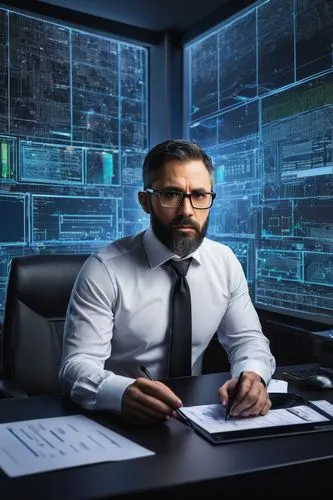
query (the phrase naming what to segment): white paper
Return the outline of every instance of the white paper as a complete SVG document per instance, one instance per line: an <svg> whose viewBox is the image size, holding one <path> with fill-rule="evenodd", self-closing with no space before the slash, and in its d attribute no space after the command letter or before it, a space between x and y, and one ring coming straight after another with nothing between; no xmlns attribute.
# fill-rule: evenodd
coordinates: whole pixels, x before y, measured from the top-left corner
<svg viewBox="0 0 333 500"><path fill-rule="evenodd" d="M9 477L14 477L77 466L108 461L117 461L154 455L154 452L142 447L126 438L82 415L67 416L30 420L0 424L0 466Z"/></svg>
<svg viewBox="0 0 333 500"><path fill-rule="evenodd" d="M271 379L267 387L267 388L268 393L287 393L288 391L288 382L283 380L275 379Z"/></svg>
<svg viewBox="0 0 333 500"><path fill-rule="evenodd" d="M229 432L238 430L257 429L261 428L306 423L328 421L329 419L323 416L308 406L303 405L285 409L270 410L267 415L252 417L231 417L225 422L225 408L220 404L212 404L208 405L204 405L185 407L181 411L195 423L210 433Z"/></svg>
<svg viewBox="0 0 333 500"><path fill-rule="evenodd" d="M333 416L333 404L326 400L315 400L310 402L313 404L324 411L331 416Z"/></svg>

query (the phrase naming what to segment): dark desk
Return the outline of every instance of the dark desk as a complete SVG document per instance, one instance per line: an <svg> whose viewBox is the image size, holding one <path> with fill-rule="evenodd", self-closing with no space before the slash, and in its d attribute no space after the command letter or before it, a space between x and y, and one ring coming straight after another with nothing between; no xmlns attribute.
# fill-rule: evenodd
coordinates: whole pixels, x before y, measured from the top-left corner
<svg viewBox="0 0 333 500"><path fill-rule="evenodd" d="M284 498L283 491L296 494L298 498L320 491L332 482L331 476L333 468L333 432L326 432L235 443L217 446L211 445L191 430L173 419L166 425L151 428L134 427L110 416L96 415L103 424L107 423L115 430L144 446L156 452L155 456L121 462L97 464L11 479L0 471L0 497L5 500L23 498L67 500L101 498L134 498L154 499L179 494L182 498L187 492L194 498L222 498L228 493L230 498L269 498ZM0 400L0 422L59 416L78 412L78 408L58 396L33 397L28 400ZM174 380L169 385L177 391L185 405L216 402L217 389L225 379L226 374L210 374L195 378ZM303 394L312 399L333 399L333 391L317 392Z"/></svg>

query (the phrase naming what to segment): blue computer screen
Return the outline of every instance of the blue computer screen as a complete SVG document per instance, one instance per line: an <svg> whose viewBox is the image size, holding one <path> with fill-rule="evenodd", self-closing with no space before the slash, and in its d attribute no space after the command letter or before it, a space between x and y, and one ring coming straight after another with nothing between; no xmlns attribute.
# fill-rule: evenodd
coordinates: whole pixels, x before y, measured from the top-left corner
<svg viewBox="0 0 333 500"><path fill-rule="evenodd" d="M142 45L109 37L0 7L0 323L3 315L10 260L15 256L43 253L91 253L111 241L124 235L143 230L147 225L147 218L138 203L137 192L142 186L141 175L142 161L148 146L148 48Z"/></svg>
<svg viewBox="0 0 333 500"><path fill-rule="evenodd" d="M267 0L257 2L211 30L186 44L184 68L185 80L185 121L186 135L206 148L214 160L216 200L211 214L209 236L229 245L240 259L247 277L251 294L256 307L333 324L333 70L332 47L333 2L329 0Z"/></svg>

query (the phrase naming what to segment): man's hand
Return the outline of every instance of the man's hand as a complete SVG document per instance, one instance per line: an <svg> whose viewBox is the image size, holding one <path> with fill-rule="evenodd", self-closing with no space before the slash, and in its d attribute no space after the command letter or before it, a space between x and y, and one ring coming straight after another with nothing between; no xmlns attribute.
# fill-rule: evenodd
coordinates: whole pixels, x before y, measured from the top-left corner
<svg viewBox="0 0 333 500"><path fill-rule="evenodd" d="M182 406L181 400L164 384L158 381L152 381L140 376L125 390L122 401L122 412L128 420L145 423L160 422L164 421L173 414L174 410Z"/></svg>
<svg viewBox="0 0 333 500"><path fill-rule="evenodd" d="M231 410L230 415L233 416L247 417L267 414L271 407L271 403L269 396L265 387L261 381L260 376L254 372L248 371L243 373L242 380L234 403ZM219 397L223 405L227 405L230 396L237 382L237 378L232 378L223 384L219 390Z"/></svg>

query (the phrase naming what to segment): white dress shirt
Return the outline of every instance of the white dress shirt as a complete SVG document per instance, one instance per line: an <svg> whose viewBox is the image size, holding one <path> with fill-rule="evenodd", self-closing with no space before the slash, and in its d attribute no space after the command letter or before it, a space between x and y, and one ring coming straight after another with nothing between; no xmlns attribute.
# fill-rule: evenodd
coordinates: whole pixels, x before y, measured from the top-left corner
<svg viewBox="0 0 333 500"><path fill-rule="evenodd" d="M172 258L180 259L156 238L151 228L141 233L115 241L87 259L80 272L74 286L66 318L62 359L59 375L64 390L71 395L72 400L86 408L120 411L122 398L125 388L141 375L140 366L144 365L156 379L167 377L169 304L173 279L173 270L162 264ZM258 317L250 298L247 283L240 263L230 248L205 237L199 248L191 254L193 258L187 277L191 293L192 313L192 375L200 375L203 353L215 332L229 356L232 375L236 376L243 370L253 370L268 382L275 369L275 360L270 350L267 338L263 335Z"/></svg>

